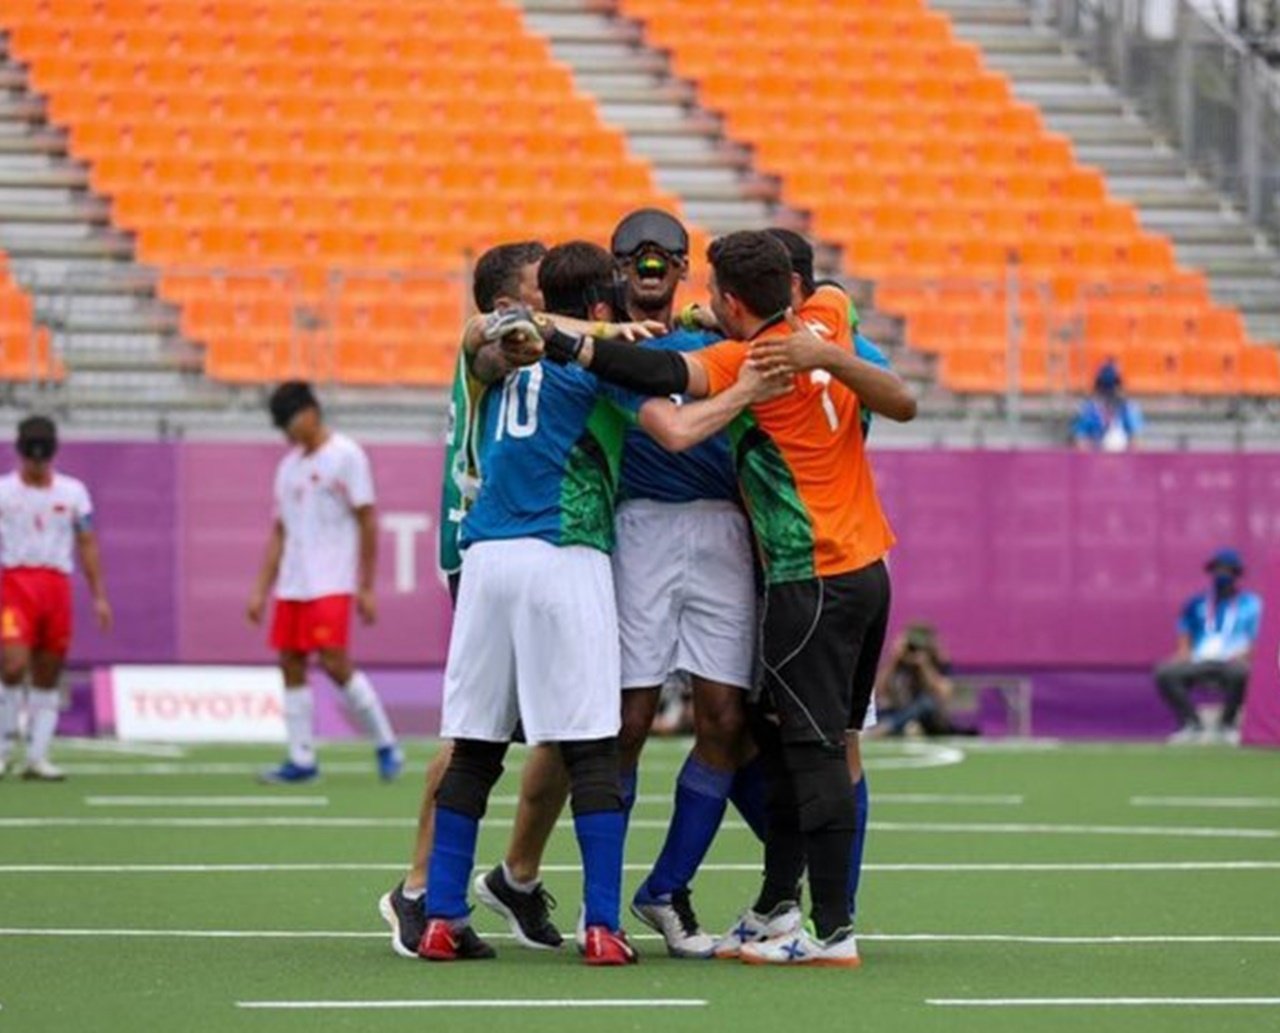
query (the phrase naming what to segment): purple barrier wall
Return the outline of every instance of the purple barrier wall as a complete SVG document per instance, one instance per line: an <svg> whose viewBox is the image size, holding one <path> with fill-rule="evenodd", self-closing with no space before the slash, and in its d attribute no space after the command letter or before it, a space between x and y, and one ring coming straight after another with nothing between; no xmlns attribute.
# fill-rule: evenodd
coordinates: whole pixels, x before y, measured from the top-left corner
<svg viewBox="0 0 1280 1033"><path fill-rule="evenodd" d="M972 668L1146 668L1171 649L1177 608L1205 583L1199 566L1210 550L1230 542L1243 550L1259 589L1266 555L1280 555L1280 455L1149 454L1101 456L1061 452L875 452L880 489L902 544L894 551L895 620L926 619L936 622L956 663ZM266 658L265 630L247 627L242 612L264 545L271 512L271 477L283 449L275 444L216 443L162 444L67 444L61 466L87 481L97 503L107 573L120 624L109 638L93 630L82 586L78 584L76 662L144 661L258 662ZM434 569L442 449L438 446L374 445L369 448L377 479L382 517L379 624L356 632L356 647L367 662L389 665L439 665L445 659L449 603ZM1269 598L1271 618L1280 617L1279 579Z"/></svg>
<svg viewBox="0 0 1280 1033"><path fill-rule="evenodd" d="M177 502L177 452L174 446L156 443L71 443L62 446L58 460L60 469L85 481L94 501L106 579L116 618L116 628L108 635L97 630L81 573L76 575L75 632L72 662L79 665L115 662L171 661L175 655L178 621L176 601L178 579L175 565L178 530L174 515Z"/></svg>
<svg viewBox="0 0 1280 1033"><path fill-rule="evenodd" d="M1229 543L1241 548L1256 578L1269 551L1280 548L1280 456L1180 454L1087 455L1067 452L884 452L873 455L882 495L901 542L893 557L895 620L926 619L936 623L955 661L968 666L1095 667L1146 667L1173 649L1175 615L1186 598L1207 586L1200 565L1213 549Z"/></svg>
<svg viewBox="0 0 1280 1033"><path fill-rule="evenodd" d="M1262 591L1271 604L1264 614L1262 634L1255 655L1254 670L1248 693L1242 730L1244 743L1253 744L1280 744L1280 549L1274 550L1267 565Z"/></svg>

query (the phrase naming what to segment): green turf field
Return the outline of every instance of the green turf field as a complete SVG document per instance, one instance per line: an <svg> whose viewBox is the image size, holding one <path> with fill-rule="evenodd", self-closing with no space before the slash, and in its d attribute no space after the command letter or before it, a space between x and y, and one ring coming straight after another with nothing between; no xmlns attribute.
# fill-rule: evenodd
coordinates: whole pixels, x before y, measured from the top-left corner
<svg viewBox="0 0 1280 1033"><path fill-rule="evenodd" d="M637 936L643 963L627 970L587 970L570 954L532 954L498 938L499 961L443 966L399 959L389 951L375 901L394 881L409 847L419 788L417 774L390 788L376 783L367 751L346 744L323 750L324 780L295 790L256 787L250 773L277 756L275 749L205 747L137 755L68 742L57 755L73 776L61 786L0 782L0 1031L233 1030L237 1031L420 1030L735 1030L1126 1030L1280 1030L1280 755L1220 748L1168 749L1152 746L871 745L873 812L859 926L864 965L860 971L761 970L732 963L668 960L651 937ZM694 889L706 925L725 927L756 889L759 849L744 825L729 821ZM657 852L684 743L658 741L647 753L628 851L628 889ZM552 841L547 877L566 931L576 918L575 844L567 827ZM481 838L481 861L499 858L513 811L514 777L506 775ZM1159 999L1138 1004L1025 1003L1045 999ZM316 1002L362 1002L383 1008L316 1009ZM244 1008L243 1002L293 1002L297 1009ZM416 743L411 770L418 772L430 746ZM929 1003L1016 999L1017 1005ZM481 930L498 930L487 914L476 915ZM426 1010L420 1002L453 1002L448 1010ZM616 1008L563 1006L611 1001ZM532 999L555 1006L507 1004Z"/></svg>

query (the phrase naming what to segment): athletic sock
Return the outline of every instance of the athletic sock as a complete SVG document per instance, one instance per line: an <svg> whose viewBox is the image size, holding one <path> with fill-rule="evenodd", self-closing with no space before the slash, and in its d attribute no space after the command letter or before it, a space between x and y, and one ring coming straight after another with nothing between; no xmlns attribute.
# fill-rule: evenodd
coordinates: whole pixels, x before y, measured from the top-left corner
<svg viewBox="0 0 1280 1033"><path fill-rule="evenodd" d="M574 816L574 824L583 865L585 924L589 926L602 925L616 932L620 927L621 892L624 845L626 830L625 812L620 811L600 811Z"/></svg>
<svg viewBox="0 0 1280 1033"><path fill-rule="evenodd" d="M854 835L852 843L848 887L849 915L856 918L857 909L856 903L865 846L869 809L869 792L867 779L865 775L853 786L856 811Z"/></svg>
<svg viewBox="0 0 1280 1033"><path fill-rule="evenodd" d="M531 893L539 887L541 881L537 879L530 881L522 881L515 878L506 862L503 861L501 866L504 879L508 886L517 892L526 894Z"/></svg>
<svg viewBox="0 0 1280 1033"><path fill-rule="evenodd" d="M808 864L808 878L812 900L812 917L818 939L826 939L837 931L850 925L850 916L848 903L849 864L854 830L846 828L825 828L804 834L805 851Z"/></svg>
<svg viewBox="0 0 1280 1033"><path fill-rule="evenodd" d="M58 718L59 693L55 690L32 690L28 695L28 704L30 716L30 742L27 755L27 764L34 764L44 761L47 757L54 735Z"/></svg>
<svg viewBox="0 0 1280 1033"><path fill-rule="evenodd" d="M638 784L638 769L620 772L620 781L622 793L622 800L624 827L628 824L636 801Z"/></svg>
<svg viewBox="0 0 1280 1033"><path fill-rule="evenodd" d="M316 758L313 740L313 691L308 685L297 688L286 688L285 694L284 711L289 760L297 766L307 768L315 766Z"/></svg>
<svg viewBox="0 0 1280 1033"><path fill-rule="evenodd" d="M756 836L762 843L766 840L768 813L767 806L767 783L765 775L765 765L758 755L735 772L729 795L729 799Z"/></svg>
<svg viewBox="0 0 1280 1033"><path fill-rule="evenodd" d="M359 670L353 672L346 685L341 688L348 713L360 724L367 734L380 747L394 746L396 740L391 725L376 691L367 676Z"/></svg>
<svg viewBox="0 0 1280 1033"><path fill-rule="evenodd" d="M0 761L6 760L16 743L20 715L24 697L24 687L20 685L11 687L0 687Z"/></svg>
<svg viewBox="0 0 1280 1033"><path fill-rule="evenodd" d="M690 755L680 771L676 785L674 810L665 842L647 882L648 892L654 896L661 896L687 888L706 855L724 817L730 789L734 776L732 772L717 770Z"/></svg>
<svg viewBox="0 0 1280 1033"><path fill-rule="evenodd" d="M418 901L422 899L426 891L425 885L423 886L411 889L407 887L402 888L402 894L405 899L412 901Z"/></svg>
<svg viewBox="0 0 1280 1033"><path fill-rule="evenodd" d="M435 838L429 862L425 910L429 917L455 921L468 917L467 893L475 856L479 825L479 820L445 807L437 807L435 823Z"/></svg>

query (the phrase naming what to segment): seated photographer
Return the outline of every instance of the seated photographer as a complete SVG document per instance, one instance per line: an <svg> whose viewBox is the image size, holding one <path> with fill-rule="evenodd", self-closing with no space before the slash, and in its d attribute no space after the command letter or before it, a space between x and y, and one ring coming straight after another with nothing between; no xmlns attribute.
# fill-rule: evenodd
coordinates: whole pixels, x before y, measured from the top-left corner
<svg viewBox="0 0 1280 1033"><path fill-rule="evenodd" d="M951 735L957 731L950 718L948 708L954 692L954 685L948 676L950 665L940 648L935 627L919 622L910 626L895 642L887 664L882 670L876 686L876 700L879 722L872 734L877 737L900 736L904 734Z"/></svg>

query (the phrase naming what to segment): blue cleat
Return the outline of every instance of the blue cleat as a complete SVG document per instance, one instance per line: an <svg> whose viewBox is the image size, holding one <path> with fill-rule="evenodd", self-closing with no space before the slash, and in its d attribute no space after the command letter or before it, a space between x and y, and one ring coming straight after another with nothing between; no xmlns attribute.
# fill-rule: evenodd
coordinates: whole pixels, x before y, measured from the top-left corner
<svg viewBox="0 0 1280 1033"><path fill-rule="evenodd" d="M397 779L403 770L404 762L404 755L397 745L378 747L376 752L379 777L385 782L391 782Z"/></svg>
<svg viewBox="0 0 1280 1033"><path fill-rule="evenodd" d="M319 766L300 766L289 759L277 767L265 770L258 776L258 781L265 784L299 784L311 782L319 777Z"/></svg>

